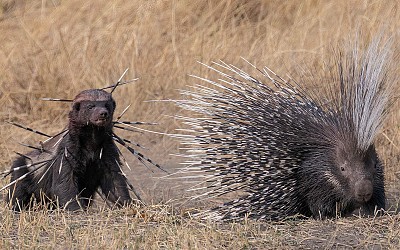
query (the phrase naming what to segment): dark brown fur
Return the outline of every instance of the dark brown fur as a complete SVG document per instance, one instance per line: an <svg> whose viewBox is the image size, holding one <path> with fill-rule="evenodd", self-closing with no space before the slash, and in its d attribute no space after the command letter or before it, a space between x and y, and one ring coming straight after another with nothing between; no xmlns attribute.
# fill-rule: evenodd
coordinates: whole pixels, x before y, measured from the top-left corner
<svg viewBox="0 0 400 250"><path fill-rule="evenodd" d="M129 186L125 177L122 172L118 149L113 140L113 115L115 108L115 102L110 93L103 90L92 89L83 91L74 98L72 109L69 114L68 130L44 143L42 150L35 150L28 153L25 157L21 156L14 161L12 169L32 163L47 161L42 167L38 164L12 172L11 182L30 172L26 177L10 186L8 199L14 210L18 210L28 208L34 200L48 203L49 201L69 210L77 210L81 208L86 208L90 205L90 201L99 188L108 201L120 207L131 202L131 198L129 194Z"/></svg>

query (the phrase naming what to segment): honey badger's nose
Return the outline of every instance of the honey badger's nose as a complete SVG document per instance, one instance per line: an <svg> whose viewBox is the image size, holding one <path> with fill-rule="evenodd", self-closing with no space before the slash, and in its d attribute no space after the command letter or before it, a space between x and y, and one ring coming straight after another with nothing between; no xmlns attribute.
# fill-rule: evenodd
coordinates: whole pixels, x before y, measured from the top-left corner
<svg viewBox="0 0 400 250"><path fill-rule="evenodd" d="M107 110L102 110L99 115L101 119L102 118L108 118L109 114Z"/></svg>

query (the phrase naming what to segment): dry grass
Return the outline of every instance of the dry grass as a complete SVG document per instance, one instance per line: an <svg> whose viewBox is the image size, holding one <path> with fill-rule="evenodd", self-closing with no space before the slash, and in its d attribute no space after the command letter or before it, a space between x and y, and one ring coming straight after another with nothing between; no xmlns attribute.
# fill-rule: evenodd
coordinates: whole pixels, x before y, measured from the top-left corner
<svg viewBox="0 0 400 250"><path fill-rule="evenodd" d="M14 157L13 151L25 151L15 141L35 142L41 138L6 124L7 120L16 121L49 133L55 133L65 126L68 104L42 102L37 99L43 97L73 98L81 89L104 87L115 81L125 68L129 67L128 78L141 77L134 85L122 87L115 92L119 113L126 105L133 103L126 119L159 122L153 130L171 132L180 125L166 115L179 114L179 110L172 105L143 101L159 99L178 98L177 90L195 82L188 74L206 76L210 73L195 61L209 62L219 59L242 66L241 55L258 66L266 65L280 73L291 72L304 62L316 71L321 68L321 62L330 55L326 49L359 30L366 40L381 30L394 35L397 44L400 21L400 5L394 1L319 1L315 0L295 1L228 0L214 1L127 1L117 0L79 1L43 0L39 1L3 0L0 4L0 41L0 154L1 170L8 168ZM274 223L247 222L236 224L222 224L202 223L174 212L170 206L154 206L143 209L138 216L134 208L113 211L98 209L78 215L41 211L13 215L1 201L1 234L0 247L11 248L154 248L271 248L365 248L399 248L399 216L387 216L375 219L344 219L323 222L311 220ZM397 101L378 140L378 149L385 164L388 193L392 205L397 203L399 186L396 176L400 159L400 109ZM160 173L151 173L131 158L135 170L130 173L130 177L148 202L158 204L181 196L182 187L155 179ZM145 153L171 170L175 168L179 160L168 154L178 152L178 144L162 135L144 134L134 135L134 139L152 149Z"/></svg>
<svg viewBox="0 0 400 250"><path fill-rule="evenodd" d="M168 206L151 206L144 209L128 208L121 210L93 210L87 213L70 214L59 211L49 212L45 211L29 212L16 215L2 205L1 212L1 228L0 248L32 248L47 249L61 248L74 249L78 248L83 249L91 248L98 249L121 249L125 248L134 249L239 249L317 249L344 248L397 249L399 244L400 216L386 216L374 219L357 218L319 221L309 220L264 223L253 221L246 221L239 223L223 223L219 224L199 221L177 214Z"/></svg>

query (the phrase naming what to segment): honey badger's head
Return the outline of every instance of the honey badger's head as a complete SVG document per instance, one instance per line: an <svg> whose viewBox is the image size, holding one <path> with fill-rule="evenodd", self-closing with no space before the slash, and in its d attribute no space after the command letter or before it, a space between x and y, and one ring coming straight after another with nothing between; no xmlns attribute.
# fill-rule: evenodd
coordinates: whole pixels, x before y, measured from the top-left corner
<svg viewBox="0 0 400 250"><path fill-rule="evenodd" d="M103 90L97 89L92 89L83 91L76 96L74 100L72 109L69 114L70 126L76 126L81 127L86 126L103 127L107 127L112 128L112 123L113 115L116 105L110 93Z"/></svg>

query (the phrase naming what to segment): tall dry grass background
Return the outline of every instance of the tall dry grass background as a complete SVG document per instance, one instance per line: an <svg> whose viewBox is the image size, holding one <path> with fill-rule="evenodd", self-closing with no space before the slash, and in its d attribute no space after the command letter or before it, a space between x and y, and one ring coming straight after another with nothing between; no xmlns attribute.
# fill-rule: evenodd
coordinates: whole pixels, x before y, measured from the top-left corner
<svg viewBox="0 0 400 250"><path fill-rule="evenodd" d="M258 66L267 66L283 75L296 71L305 64L312 71L323 70L322 62L330 56L329 48L359 32L360 40L367 40L382 31L394 37L393 51L397 54L400 22L400 4L395 1L319 1L315 0L293 1L230 0L212 1L131 1L113 0L81 1L43 0L39 1L3 0L0 4L0 156L1 170L8 169L15 155L13 151L27 151L16 142L37 142L41 137L8 125L5 121L15 121L51 134L60 131L67 122L68 104L39 101L41 97L72 98L83 89L104 87L116 81L125 68L130 67L126 79L140 77L136 83L118 88L113 96L117 101L117 113L129 104L133 105L125 117L130 120L158 122L157 126L148 129L171 133L181 125L169 116L182 112L172 104L146 101L180 98L177 90L197 82L187 74L194 74L207 77L210 73L196 61L207 63L220 59L233 64L244 65L241 56ZM209 248L301 248L368 247L399 248L400 216L392 214L376 219L355 218L323 221L315 220L272 223L246 221L242 223L222 224L205 223L188 218L175 211L171 201L180 201L183 187L174 182L158 180L159 172L151 173L133 158L129 158L134 168L129 173L130 178L148 203L156 205L145 208L116 210L100 209L74 215L61 212L28 212L18 215L11 213L2 201L0 207L0 247L43 248L182 248L186 249ZM379 152L385 164L388 195L393 206L400 196L396 172L400 171L400 110L398 100L394 105L377 143ZM168 137L151 133L135 134L129 136L149 148L144 153L172 171L177 167L180 160L170 155L179 152L177 143ZM399 64L395 59L394 66L398 73Z"/></svg>

